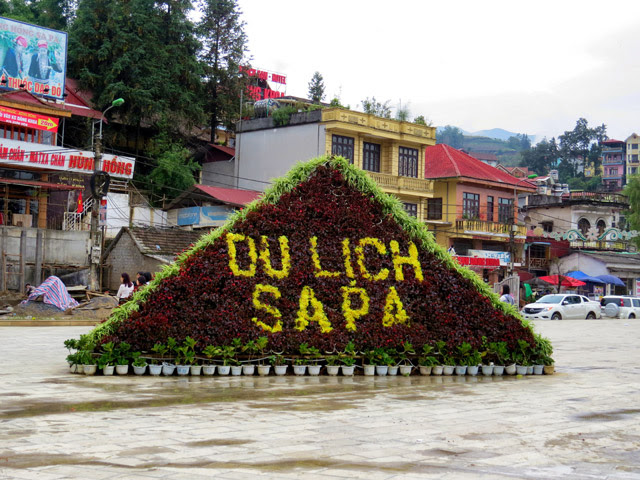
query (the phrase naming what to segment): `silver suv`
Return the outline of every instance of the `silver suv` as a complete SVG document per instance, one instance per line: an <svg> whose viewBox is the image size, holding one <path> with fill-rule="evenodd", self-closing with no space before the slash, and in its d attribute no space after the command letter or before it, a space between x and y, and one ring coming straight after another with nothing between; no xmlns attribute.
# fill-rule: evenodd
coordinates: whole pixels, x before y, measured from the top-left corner
<svg viewBox="0 0 640 480"><path fill-rule="evenodd" d="M601 306L601 313L603 317L630 319L640 318L640 298L636 297L611 295L602 297L600 302Z"/></svg>

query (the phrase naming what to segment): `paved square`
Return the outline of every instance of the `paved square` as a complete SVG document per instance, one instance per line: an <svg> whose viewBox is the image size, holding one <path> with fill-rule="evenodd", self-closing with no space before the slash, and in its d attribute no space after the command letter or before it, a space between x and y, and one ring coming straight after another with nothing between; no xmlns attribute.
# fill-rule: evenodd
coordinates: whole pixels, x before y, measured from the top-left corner
<svg viewBox="0 0 640 480"><path fill-rule="evenodd" d="M249 377L177 378L80 376L67 373L63 340L87 332L91 327L0 327L0 479L158 479L255 479L412 479L519 478L640 479L640 320L597 320L538 322L535 327L554 342L557 375L519 378L397 377Z"/></svg>

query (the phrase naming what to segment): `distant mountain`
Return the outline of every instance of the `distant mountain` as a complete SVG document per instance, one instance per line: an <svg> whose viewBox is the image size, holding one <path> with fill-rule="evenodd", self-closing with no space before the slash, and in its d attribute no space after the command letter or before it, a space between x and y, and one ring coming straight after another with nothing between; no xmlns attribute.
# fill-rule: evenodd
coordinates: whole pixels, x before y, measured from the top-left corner
<svg viewBox="0 0 640 480"><path fill-rule="evenodd" d="M507 141L510 137L514 136L515 137L518 133L511 132L501 128L495 128L491 129L472 132L467 131L458 127L462 131L465 136L484 137L502 140L503 141ZM532 144L536 144L536 136L528 134L529 138ZM445 127L437 127L437 133L438 133Z"/></svg>

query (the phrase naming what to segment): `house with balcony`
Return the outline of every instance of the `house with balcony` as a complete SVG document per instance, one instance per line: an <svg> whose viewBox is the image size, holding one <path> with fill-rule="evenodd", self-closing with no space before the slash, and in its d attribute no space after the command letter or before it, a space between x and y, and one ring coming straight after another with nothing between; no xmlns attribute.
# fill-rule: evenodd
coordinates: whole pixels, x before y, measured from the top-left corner
<svg viewBox="0 0 640 480"><path fill-rule="evenodd" d="M635 132L625 140L626 152L626 164L625 171L627 180L631 175L633 175L640 173L640 162L639 158L640 146L640 137Z"/></svg>
<svg viewBox="0 0 640 480"><path fill-rule="evenodd" d="M465 256L491 258L500 258L500 265L505 270L522 262L524 244L526 236L525 226L517 222L516 205L518 195L534 193L537 187L525 178L517 178L499 169L486 164L461 151L444 144L426 148L425 157L425 178L434 181L433 197L427 200L427 213L426 220L438 243L446 248L453 248L457 256Z"/></svg>
<svg viewBox="0 0 640 480"><path fill-rule="evenodd" d="M424 177L425 168L424 159L426 149L435 144L435 128L376 116L340 108L327 108L305 112L294 113L284 122L275 122L273 117L251 119L237 122L235 156L226 161L208 162L201 181L205 184L257 191L264 191L273 179L284 175L295 163L327 154L341 155L368 173L385 192L397 196L403 203L407 212L422 221L426 218L427 200L433 196L433 181Z"/></svg>
<svg viewBox="0 0 640 480"><path fill-rule="evenodd" d="M603 174L602 178L603 186L606 191L613 192L621 191L625 183L625 166L626 144L624 141L612 139L601 142L602 150L602 162Z"/></svg>

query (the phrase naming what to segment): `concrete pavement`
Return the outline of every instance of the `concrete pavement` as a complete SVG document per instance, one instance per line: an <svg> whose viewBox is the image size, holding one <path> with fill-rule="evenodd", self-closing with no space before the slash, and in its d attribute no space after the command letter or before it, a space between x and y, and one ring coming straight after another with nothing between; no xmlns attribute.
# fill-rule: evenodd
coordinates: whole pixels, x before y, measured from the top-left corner
<svg viewBox="0 0 640 480"><path fill-rule="evenodd" d="M397 377L250 377L177 378L80 376L67 373L63 340L87 332L91 327L2 327L0 336L0 479L95 479L204 478L230 479L261 478L286 479L412 479L523 478L640 479L640 319L538 322L535 327L554 342L557 375L519 378Z"/></svg>

